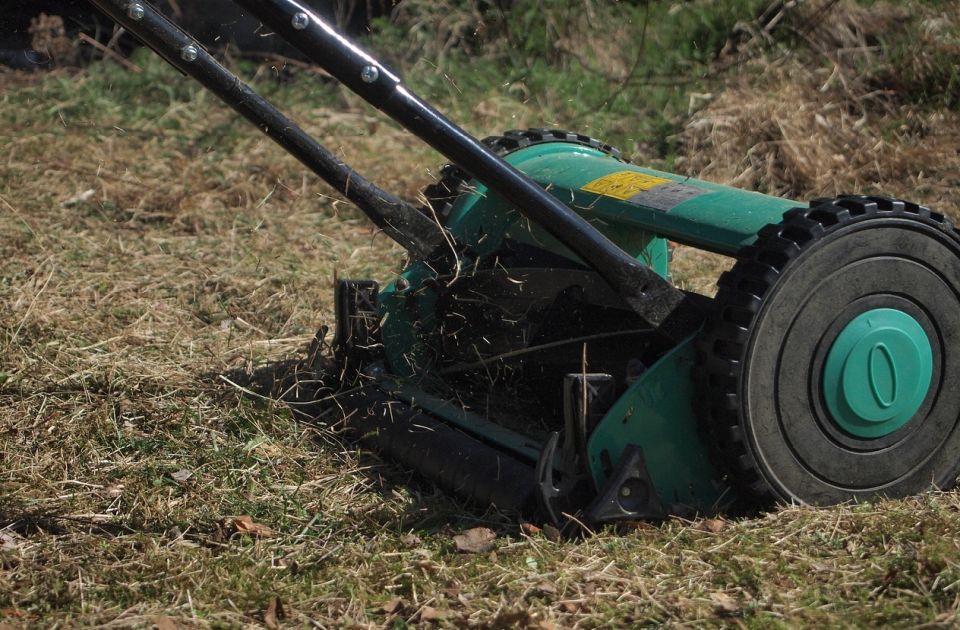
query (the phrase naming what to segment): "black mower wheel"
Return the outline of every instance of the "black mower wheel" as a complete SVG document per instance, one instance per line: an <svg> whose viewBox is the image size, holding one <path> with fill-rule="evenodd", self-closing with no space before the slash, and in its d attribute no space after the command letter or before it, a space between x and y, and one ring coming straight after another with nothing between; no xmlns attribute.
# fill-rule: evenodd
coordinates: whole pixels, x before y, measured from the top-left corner
<svg viewBox="0 0 960 630"><path fill-rule="evenodd" d="M524 130L508 130L501 135L485 137L482 142L501 157L523 148L546 143L561 142L577 144L593 148L624 161L619 150L598 140L585 135L558 129L535 128ZM456 164L446 164L440 170L441 177L437 182L426 187L423 192L429 206L422 209L429 215L434 214L441 223L445 222L455 202L466 189L471 177L468 173Z"/></svg>
<svg viewBox="0 0 960 630"><path fill-rule="evenodd" d="M701 371L705 393L705 431L732 484L760 503L779 501L822 505L878 497L901 497L954 484L960 467L960 380L960 239L947 219L919 205L884 198L844 196L788 211L781 223L764 227L754 244L742 250L734 267L719 278L715 313L701 338Z"/></svg>

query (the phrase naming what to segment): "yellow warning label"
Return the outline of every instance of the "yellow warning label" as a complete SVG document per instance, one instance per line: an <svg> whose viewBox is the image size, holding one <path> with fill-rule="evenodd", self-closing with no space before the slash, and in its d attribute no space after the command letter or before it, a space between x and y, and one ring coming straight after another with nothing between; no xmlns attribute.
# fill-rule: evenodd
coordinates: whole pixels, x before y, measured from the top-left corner
<svg viewBox="0 0 960 630"><path fill-rule="evenodd" d="M670 183L672 180L632 171L622 171L607 175L592 181L582 187L583 191L595 193L619 199L626 200L641 192L646 191L663 184Z"/></svg>

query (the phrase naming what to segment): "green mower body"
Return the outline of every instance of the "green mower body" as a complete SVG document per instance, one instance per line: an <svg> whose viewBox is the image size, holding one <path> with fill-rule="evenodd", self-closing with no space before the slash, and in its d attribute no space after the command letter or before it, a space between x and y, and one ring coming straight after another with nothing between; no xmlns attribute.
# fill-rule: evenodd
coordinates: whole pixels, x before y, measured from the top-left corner
<svg viewBox="0 0 960 630"><path fill-rule="evenodd" d="M579 143L548 142L514 150L505 159L588 219L613 242L664 277L669 277L669 239L730 256L752 242L763 225L776 222L795 202L635 166L599 149ZM602 488L629 443L642 448L649 477L661 502L676 512L715 512L728 489L701 439L696 418L696 394L692 371L696 362L695 336L660 357L621 392L591 433L587 447L591 485ZM478 182L469 182L448 212L445 225L457 239L474 247L475 258L460 261L467 270L481 259L495 257L507 239L578 262L576 256L548 234L523 220L521 214ZM424 281L437 281L423 262L413 264L401 274L404 298L399 296L396 280L381 292L383 345L391 373L405 375L409 382L436 368L417 346L424 341L410 334L414 328L431 336L437 297ZM527 460L539 458L541 448L517 448L530 439L518 440L515 433L491 431L487 422L470 422L451 406L429 410ZM401 397L416 406L418 398L411 383ZM557 396L563 391L557 382Z"/></svg>
<svg viewBox="0 0 960 630"><path fill-rule="evenodd" d="M873 218L868 226L947 233L940 218L917 206L859 198L827 203L839 219L810 220L811 208L799 209L797 202L634 166L596 142L540 131L509 134L505 159L572 208L625 251L667 279L672 241L744 260L725 279L749 276L732 291L722 288L717 300L702 299L706 327L678 344L661 344L624 310L574 254L483 185L457 172L444 183L446 194L433 208L456 241L468 245L444 267L431 260L415 261L378 294L376 367L359 378L372 380L386 396L445 423L508 456L535 468L535 487L517 485L519 493L532 492L552 519L576 512L596 522L638 517L718 512L745 498L826 502L870 496L903 483L904 470L872 476L872 485L845 487L842 470L827 480L788 443L775 445L816 483L762 477L759 468L777 469L781 462L765 460L744 432L739 403L745 380L742 357L765 295L758 295L805 246L818 243L829 232ZM814 328L805 342L827 354L813 372L780 361L771 373L753 376L752 384L767 376L770 397L778 397L779 382L806 378L819 401L793 400L757 423L757 430L776 431L786 414L815 406L820 435L843 434L861 443L845 445L856 460L869 453L871 439L881 452L890 449L883 441L913 422L934 386L932 345L943 342L898 302L899 280L889 279L896 290L857 295L853 302L901 308L854 308L850 316L821 311L815 316L837 328L822 339ZM867 252L852 265L868 269L880 260L892 271L915 262L890 260L891 251ZM569 292L579 292L581 303L591 304L574 325L563 315L577 300L563 302ZM723 432L708 424L727 413L736 414L736 425ZM798 340L805 336L802 318L791 333ZM524 410L530 396L535 400L533 414ZM738 470L729 460L749 460ZM537 387L522 387L531 376ZM951 230L945 245L955 247ZM817 484L833 486L825 495ZM579 405L562 399L580 396ZM741 443L726 450L731 438ZM445 485L457 492L455 479ZM836 271L824 265L821 275Z"/></svg>

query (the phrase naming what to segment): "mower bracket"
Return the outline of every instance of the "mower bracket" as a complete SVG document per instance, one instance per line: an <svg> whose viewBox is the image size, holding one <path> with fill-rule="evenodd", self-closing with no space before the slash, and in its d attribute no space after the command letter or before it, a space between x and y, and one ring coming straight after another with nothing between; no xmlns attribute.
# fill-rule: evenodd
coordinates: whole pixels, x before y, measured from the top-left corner
<svg viewBox="0 0 960 630"><path fill-rule="evenodd" d="M665 518L666 513L653 483L648 474L642 448L633 444L627 444L616 467L585 514L588 524L598 524L617 521L638 520L657 520Z"/></svg>

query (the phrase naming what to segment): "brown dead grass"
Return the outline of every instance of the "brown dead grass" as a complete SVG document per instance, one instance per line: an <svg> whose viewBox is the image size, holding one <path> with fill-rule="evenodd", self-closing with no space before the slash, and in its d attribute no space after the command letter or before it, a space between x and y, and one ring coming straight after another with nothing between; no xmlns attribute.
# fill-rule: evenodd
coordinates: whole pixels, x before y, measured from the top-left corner
<svg viewBox="0 0 960 630"><path fill-rule="evenodd" d="M488 514L478 514L324 430L298 424L286 408L244 393L302 354L318 326L331 323L333 277L391 278L402 254L282 153L176 77L148 61L149 84L126 90L122 73L0 74L0 395L0 623L18 627L516 627L529 628L673 626L835 627L896 626L956 627L960 608L960 504L957 493L931 493L914 499L823 509L788 507L755 518L672 521L605 531L584 541L555 541ZM842 97L854 77L786 59L767 69L757 85L740 81L693 118L685 136L688 172L801 197L877 188L954 210L948 188L956 185L955 113ZM298 93L299 82L278 93L312 132L377 181L411 198L437 165L436 157L393 127L377 123L349 97ZM679 251L674 273L685 287L710 292L717 261L690 248ZM492 553L459 554L452 537L478 524L498 532ZM480 104L473 125L490 127L504 111L534 117L522 104L495 100Z"/></svg>
<svg viewBox="0 0 960 630"><path fill-rule="evenodd" d="M879 3L866 8L846 1L834 4L824 16L817 12L826 3L808 2L795 20L804 25L819 14L815 28L804 33L810 50L748 64L739 78L692 118L682 134L683 156L676 165L685 172L736 186L804 200L847 193L889 195L925 203L955 218L960 217L954 192L960 184L960 114L924 103L921 92L937 85L956 55L960 41L946 26L958 24L957 3L948 3L939 10L914 3L909 9L897 3ZM881 50L878 41L904 43L908 48L901 59ZM921 30L906 32L908 18L921 22Z"/></svg>

